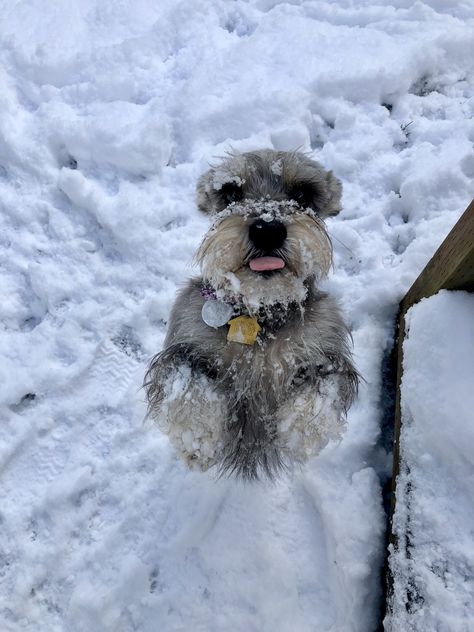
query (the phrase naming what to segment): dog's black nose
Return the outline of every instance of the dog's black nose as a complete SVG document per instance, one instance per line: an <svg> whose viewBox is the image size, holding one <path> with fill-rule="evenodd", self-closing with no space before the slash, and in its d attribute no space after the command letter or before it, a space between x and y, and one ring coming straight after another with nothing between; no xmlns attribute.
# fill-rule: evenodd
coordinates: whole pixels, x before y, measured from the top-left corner
<svg viewBox="0 0 474 632"><path fill-rule="evenodd" d="M281 222L274 220L268 222L261 219L259 219L252 224L249 229L249 238L256 248L266 252L270 252L281 247L283 244L287 236L287 231L285 225Z"/></svg>

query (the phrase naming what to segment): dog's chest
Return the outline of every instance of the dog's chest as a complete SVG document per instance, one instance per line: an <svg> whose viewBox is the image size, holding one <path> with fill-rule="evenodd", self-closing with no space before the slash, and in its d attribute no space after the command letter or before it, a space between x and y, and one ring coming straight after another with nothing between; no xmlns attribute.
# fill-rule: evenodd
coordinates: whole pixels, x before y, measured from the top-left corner
<svg viewBox="0 0 474 632"><path fill-rule="evenodd" d="M310 313L309 300L304 314L298 309L287 313L277 312L269 318L258 319L259 333L251 344L228 339L229 329L228 323L218 327L210 327L203 320L202 315L203 297L195 290L194 299L186 306L191 309L187 318L182 314L178 335L181 340L188 340L192 331L192 344L198 348L203 356L211 360L220 375L221 382L228 388L236 388L241 391L248 389L265 388L281 393L292 384L294 378L301 369L313 363L318 352L318 333L321 323L316 328Z"/></svg>
<svg viewBox="0 0 474 632"><path fill-rule="evenodd" d="M305 364L305 359L301 351L302 347L295 343L298 336L291 336L289 331L280 330L277 334L268 334L260 333L253 345L249 345L226 341L225 345L221 349L221 363L222 374L228 387L234 388L240 392L260 390L280 396L289 388L299 367Z"/></svg>

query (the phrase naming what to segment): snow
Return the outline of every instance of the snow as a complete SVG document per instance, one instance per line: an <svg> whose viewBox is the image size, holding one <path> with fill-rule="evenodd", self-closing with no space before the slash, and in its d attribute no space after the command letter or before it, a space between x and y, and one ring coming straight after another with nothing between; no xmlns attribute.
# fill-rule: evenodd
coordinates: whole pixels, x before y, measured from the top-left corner
<svg viewBox="0 0 474 632"><path fill-rule="evenodd" d="M473 4L466 2L431 0L393 3L344 0L337 2L218 1L84 0L78 3L3 2L0 14L0 323L0 473L0 628L9 631L246 630L368 632L380 619L380 574L385 523L380 489L390 462L380 443L381 357L390 345L396 305L474 195ZM249 486L186 470L159 429L143 423L145 407L140 386L148 359L160 349L175 291L193 271L191 260L209 224L195 208L194 191L198 176L227 151L266 148L307 151L344 181L343 212L326 223L334 245L335 269L325 287L339 299L353 332L356 364L365 379L342 441L331 444L302 471L273 485Z"/></svg>
<svg viewBox="0 0 474 632"><path fill-rule="evenodd" d="M401 390L402 421L400 474L397 480L397 500L394 518L394 531L400 545L391 551L390 564L394 580L394 592L391 605L393 611L387 622L389 630L469 632L474 618L474 547L472 539L472 526L474 522L474 458L472 452L474 440L472 376L474 372L474 296L461 292L440 291L437 295L422 301L410 309L407 315L407 333L403 347L403 374Z"/></svg>

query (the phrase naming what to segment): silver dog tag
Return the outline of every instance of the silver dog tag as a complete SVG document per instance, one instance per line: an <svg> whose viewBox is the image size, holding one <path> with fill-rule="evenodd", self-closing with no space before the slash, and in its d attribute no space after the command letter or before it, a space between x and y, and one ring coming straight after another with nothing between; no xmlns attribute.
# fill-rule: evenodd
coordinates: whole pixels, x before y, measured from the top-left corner
<svg viewBox="0 0 474 632"><path fill-rule="evenodd" d="M232 306L220 300L206 300L202 308L202 319L209 327L217 328L226 324L230 319L233 316L234 310Z"/></svg>

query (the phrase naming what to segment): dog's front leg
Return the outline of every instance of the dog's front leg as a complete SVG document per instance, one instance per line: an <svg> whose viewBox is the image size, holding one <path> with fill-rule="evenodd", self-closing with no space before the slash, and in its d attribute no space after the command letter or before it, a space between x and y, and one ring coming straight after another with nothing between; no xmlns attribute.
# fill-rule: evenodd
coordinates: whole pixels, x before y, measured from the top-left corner
<svg viewBox="0 0 474 632"><path fill-rule="evenodd" d="M345 358L335 360L331 358L325 362L300 368L294 377L288 398L278 410L278 441L283 451L297 461L302 462L315 455L332 439L340 438L345 426L346 414L356 394L359 377L351 362Z"/></svg>
<svg viewBox="0 0 474 632"><path fill-rule="evenodd" d="M149 406L149 414L163 431L168 435L174 447L191 469L206 470L218 461L222 450L222 432L227 413L226 398L218 391L216 383L217 372L212 363L191 346L181 344L168 347L154 358L146 375L145 384Z"/></svg>

